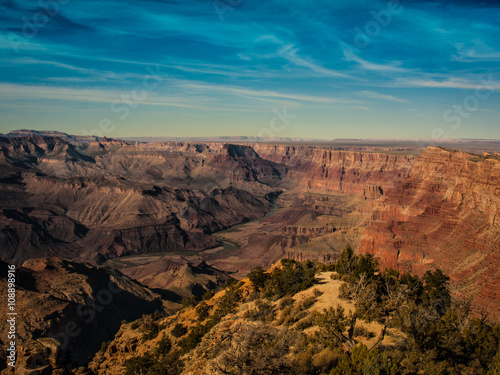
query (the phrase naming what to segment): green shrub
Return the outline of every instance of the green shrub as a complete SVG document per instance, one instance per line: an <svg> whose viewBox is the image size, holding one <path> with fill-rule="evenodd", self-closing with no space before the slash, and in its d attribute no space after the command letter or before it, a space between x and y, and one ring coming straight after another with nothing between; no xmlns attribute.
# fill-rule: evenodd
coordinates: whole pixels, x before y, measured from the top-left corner
<svg viewBox="0 0 500 375"><path fill-rule="evenodd" d="M423 276L424 285L422 297L423 302L428 305L432 305L440 315L444 315L444 314L451 304L451 298L450 293L447 287L449 277L443 274L441 270L437 268L436 272L428 271Z"/></svg>
<svg viewBox="0 0 500 375"><path fill-rule="evenodd" d="M181 353L178 351L167 354L161 361L156 361L148 370L147 375L178 375L182 372L183 368L183 364L180 358Z"/></svg>
<svg viewBox="0 0 500 375"><path fill-rule="evenodd" d="M299 308L301 307L297 306L295 308L291 309L287 315L282 315L279 320L279 324L291 325L308 316L308 312L304 310L303 310ZM287 307L284 311L288 309L290 307Z"/></svg>
<svg viewBox="0 0 500 375"><path fill-rule="evenodd" d="M136 375L147 374L149 369L153 365L155 361L149 354L144 354L146 355L131 358L125 361L124 365L125 369L124 375Z"/></svg>
<svg viewBox="0 0 500 375"><path fill-rule="evenodd" d="M263 289L265 285L267 280L269 279L269 275L266 273L262 267L257 267L253 269L252 269L248 276L249 279L252 283L254 285L259 289Z"/></svg>
<svg viewBox="0 0 500 375"><path fill-rule="evenodd" d="M371 338L375 337L375 334L364 327L357 326L354 330L354 336L356 337L360 337Z"/></svg>
<svg viewBox="0 0 500 375"><path fill-rule="evenodd" d="M196 308L196 310L195 310L199 321L202 321L209 317L210 307L205 302L201 302Z"/></svg>
<svg viewBox="0 0 500 375"><path fill-rule="evenodd" d="M369 350L363 344L355 347L351 353L344 353L341 357L336 366L331 370L330 375L353 375L362 374L395 375L400 373L397 364L390 360L386 353L380 353L377 349ZM424 373L436 374L437 372L432 371Z"/></svg>
<svg viewBox="0 0 500 375"><path fill-rule="evenodd" d="M158 345L156 349L156 356L161 357L166 356L170 351L172 347L172 344L170 340L167 336L163 336Z"/></svg>
<svg viewBox="0 0 500 375"><path fill-rule="evenodd" d="M315 318L314 314L310 314L308 315L297 322L293 327L299 330L303 330L310 327L314 325L315 319Z"/></svg>
<svg viewBox="0 0 500 375"><path fill-rule="evenodd" d="M143 340L151 340L157 337L162 328L156 321L151 319L145 326L145 332L143 335Z"/></svg>
<svg viewBox="0 0 500 375"><path fill-rule="evenodd" d="M244 318L249 319L255 321L257 320L265 322L266 321L273 321L275 317L274 307L266 300L257 300L255 309L251 309L245 312Z"/></svg>
<svg viewBox="0 0 500 375"><path fill-rule="evenodd" d="M125 361L124 365L125 369L124 375L178 375L182 372L183 364L180 360L180 352L172 352L167 354L160 360L157 358L153 358L149 353L142 356L134 357Z"/></svg>
<svg viewBox="0 0 500 375"><path fill-rule="evenodd" d="M314 285L317 268L317 263L310 261L299 262L288 259L281 259L281 268L276 268L265 282L263 288L264 297L278 299L287 295L291 296Z"/></svg>
<svg viewBox="0 0 500 375"><path fill-rule="evenodd" d="M281 325L285 323L284 322L288 320L291 312L293 308L292 306L286 306L281 312L278 317L278 319L276 323L277 325Z"/></svg>
<svg viewBox="0 0 500 375"><path fill-rule="evenodd" d="M345 282L340 286L339 291L339 297L343 299L349 299L351 298L351 294L349 286L349 284Z"/></svg>
<svg viewBox="0 0 500 375"><path fill-rule="evenodd" d="M187 332L187 328L183 325L179 323L177 323L172 330L171 333L174 337L178 338L184 336Z"/></svg>
<svg viewBox="0 0 500 375"><path fill-rule="evenodd" d="M283 310L284 308L288 306L292 306L294 304L294 300L292 297L288 296L286 296L281 299L278 305L279 310Z"/></svg>
<svg viewBox="0 0 500 375"><path fill-rule="evenodd" d="M314 297L318 298L320 296L324 293L319 290L320 289L314 288L313 291Z"/></svg>
<svg viewBox="0 0 500 375"><path fill-rule="evenodd" d="M226 315L230 313L234 313L237 305L238 305L242 298L242 293L241 289L237 289L235 284L233 287L227 288L224 295L218 299L216 304L217 308L214 312L213 317L214 320L219 321Z"/></svg>
<svg viewBox="0 0 500 375"><path fill-rule="evenodd" d="M225 287L229 287L234 286L239 282L237 280L231 277L230 277L226 279L225 283Z"/></svg>
<svg viewBox="0 0 500 375"><path fill-rule="evenodd" d="M184 308L185 307L195 306L197 303L196 297L194 296L188 296L190 297L183 298L181 302Z"/></svg>
<svg viewBox="0 0 500 375"><path fill-rule="evenodd" d="M201 341L204 335L212 328L213 324L209 322L204 325L199 324L192 328L189 332L189 334L179 341L179 345L182 349L184 353L186 353L195 348Z"/></svg>
<svg viewBox="0 0 500 375"><path fill-rule="evenodd" d="M319 373L327 373L329 369L331 369L338 361L341 355L338 350L334 351L329 348L325 348L320 352L314 355L312 359L312 365L315 371Z"/></svg>
<svg viewBox="0 0 500 375"><path fill-rule="evenodd" d="M301 301L299 305L298 304L298 308L302 310L306 310L308 309L316 303L317 299L315 296L310 296Z"/></svg>
<svg viewBox="0 0 500 375"><path fill-rule="evenodd" d="M206 301L212 298L215 294L216 293L212 290L208 290L203 294L202 299L204 301Z"/></svg>
<svg viewBox="0 0 500 375"><path fill-rule="evenodd" d="M307 375L315 373L312 362L313 354L313 350L310 346L304 351L300 352L295 355L293 359L293 367L297 375Z"/></svg>

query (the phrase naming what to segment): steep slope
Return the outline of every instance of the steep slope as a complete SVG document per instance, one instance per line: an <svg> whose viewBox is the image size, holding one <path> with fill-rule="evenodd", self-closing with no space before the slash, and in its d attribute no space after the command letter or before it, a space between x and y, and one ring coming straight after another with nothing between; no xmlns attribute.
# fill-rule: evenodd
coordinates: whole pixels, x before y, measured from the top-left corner
<svg viewBox="0 0 500 375"><path fill-rule="evenodd" d="M97 268L84 264L52 258L48 259L33 259L25 262L23 266L16 269L16 330L18 346L18 353L16 373L28 373L35 370L48 372L52 368L64 368L68 360L82 364L99 349L102 342L113 337L123 320L133 320L162 308L162 303L158 295L118 271L108 268ZM1 271L0 292L7 296L7 264L0 262ZM3 323L0 333L2 347L5 347L8 326ZM1 304L0 313L6 317L7 304ZM1 353L5 368L5 350Z"/></svg>
<svg viewBox="0 0 500 375"><path fill-rule="evenodd" d="M218 242L209 234L236 224L263 216L272 207L272 201L280 190L273 187L286 173L286 167L260 158L249 146L223 145L215 151L206 147L195 147L182 151L165 151L151 152L138 149L122 141L103 138L89 143L71 143L56 137L33 135L0 139L0 195L3 199L0 217L0 231L6 243L0 258L20 264L26 259L43 256L60 256L98 262L117 256L140 253L183 251L195 251L215 247Z"/></svg>
<svg viewBox="0 0 500 375"><path fill-rule="evenodd" d="M476 156L470 154L437 148L429 147L416 161L408 179L387 194L373 212L371 225L364 232L359 249L363 253L370 253L381 258L382 265L422 274L427 270L438 267L451 276L452 280L457 286L456 294L474 298L474 303L487 311L492 318L499 318L498 302L500 295L500 269L500 158L494 155Z"/></svg>
<svg viewBox="0 0 500 375"><path fill-rule="evenodd" d="M184 254L193 263L205 260L218 268L243 275L256 265L268 266L283 256L299 260L310 259L333 263L346 246L380 256L384 264L421 274L431 268L438 267L447 271L465 296L477 296L476 301L493 313L498 297L498 276L494 268L498 262L498 155L478 156L431 147L418 157L413 156L414 149L391 147L380 149L366 146L364 151L342 151L331 145L238 144L182 142L134 143L104 138L83 140L67 135L50 136L46 133L21 132L16 136L0 137L0 233L3 243L0 259L21 264L24 260L35 257L55 256L101 263L120 256L162 253L177 257Z"/></svg>
<svg viewBox="0 0 500 375"><path fill-rule="evenodd" d="M352 251L346 250L337 265L328 267L309 261L300 263L284 259L266 271L260 268L254 269L248 277L192 307L188 307L169 317L145 317L132 323L124 324L111 343L97 354L89 364L90 370L99 375L124 374L167 374L176 375L215 374L258 374L317 375L374 373L379 374L423 374L494 373L500 339L497 326L493 327L480 319L474 319L460 306L451 306L445 276L438 271L426 275L422 280L417 277L391 272L379 272L372 257L353 255Z"/></svg>
<svg viewBox="0 0 500 375"><path fill-rule="evenodd" d="M218 243L210 234L240 223L263 217L282 190L288 190L279 203L287 212L280 216L291 218L268 228L271 238L254 241L258 236L251 236L253 249L248 248L245 241L237 241L241 254L266 254L263 265L275 261L291 248L302 246L288 255L299 258L310 257L326 260L324 256L317 257L311 249L317 247L323 252L340 252L346 245L357 246L365 217L375 200L407 174L413 160L410 156L325 150L309 146L276 146L267 144L235 145L218 143L200 144L184 142L140 143L134 146L122 141L104 138L77 142L80 138L63 135L59 138L40 133L23 131L0 142L4 158L0 171L4 177L0 189L6 211L0 217L1 230L8 242L1 258L19 263L26 259L45 255L63 256L96 262L123 255L157 252L196 251L215 247ZM42 210L53 224L50 228L31 214ZM310 247L303 244L321 236Z"/></svg>
<svg viewBox="0 0 500 375"><path fill-rule="evenodd" d="M228 274L209 265L203 261L196 263L189 262L181 258L173 260L168 258L154 261L145 264L131 265L127 265L121 269L124 274L138 281L142 284L154 290L160 289L175 293L181 297L187 298L194 296L200 299L208 291L222 288L228 279L233 279ZM126 259L115 261L115 267L120 267L120 263L126 263Z"/></svg>
<svg viewBox="0 0 500 375"><path fill-rule="evenodd" d="M254 148L260 157L279 163L287 164L291 170L288 174L289 179L298 182L300 187L304 190L326 194L333 193L354 193L362 195L366 200L380 197L386 190L395 186L407 177L415 158L411 155L399 154L390 151L384 152L371 152L339 151L308 146L256 144Z"/></svg>
<svg viewBox="0 0 500 375"><path fill-rule="evenodd" d="M333 363L333 350L325 343L315 342L321 335L322 329L316 323L315 318L330 308L342 307L347 313L355 311L354 303L339 298L342 281L331 277L332 272L324 272L316 275L317 284L273 301L259 295L258 289L247 278L196 306L186 308L172 316L155 320L148 317L122 326L115 338L104 351L98 352L88 367L96 374L122 374L127 368L132 369L135 357L137 364L151 367L162 362L164 367L158 367L157 371L175 374L224 374L233 365L240 371L249 371L269 373L292 374L291 364L323 370ZM382 343L390 347L403 338L402 334L394 329L385 330L380 323L367 323L360 319L356 323L358 328L353 343L374 346ZM301 354L309 357L309 362L299 359ZM320 357L331 356L323 363ZM317 364L312 365L312 358L317 358ZM228 361L228 357L239 362ZM274 269L280 268L279 263Z"/></svg>
<svg viewBox="0 0 500 375"><path fill-rule="evenodd" d="M339 151L310 146L275 145L269 144L253 144L253 148L261 158L284 164L290 169L280 185L285 192L278 197L273 214L261 220L240 226L236 229L220 233L218 237L238 246L228 254L220 253L212 256L208 259L219 268L237 271L244 275L251 268L258 265L268 266L283 256L298 260L313 259L324 262L333 262L347 245L357 249L364 228L373 208L386 191L393 188L408 176L415 158L410 155L394 155L390 153Z"/></svg>

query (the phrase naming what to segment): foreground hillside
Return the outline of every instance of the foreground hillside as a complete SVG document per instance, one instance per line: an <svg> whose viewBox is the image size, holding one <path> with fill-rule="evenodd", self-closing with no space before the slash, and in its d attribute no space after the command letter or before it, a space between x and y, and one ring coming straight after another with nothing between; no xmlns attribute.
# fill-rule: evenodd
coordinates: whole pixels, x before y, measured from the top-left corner
<svg viewBox="0 0 500 375"><path fill-rule="evenodd" d="M448 278L439 271L426 273L423 279L391 270L380 272L371 256L355 256L350 249L344 251L337 265L327 266L308 261L300 263L285 259L268 271L256 268L243 280L212 296L208 295L202 301L171 316L147 316L122 326L115 339L102 348L89 365L89 372L97 374L381 374L497 374L500 369L500 326L492 327L482 320L470 316L468 306L451 301L447 285Z"/></svg>

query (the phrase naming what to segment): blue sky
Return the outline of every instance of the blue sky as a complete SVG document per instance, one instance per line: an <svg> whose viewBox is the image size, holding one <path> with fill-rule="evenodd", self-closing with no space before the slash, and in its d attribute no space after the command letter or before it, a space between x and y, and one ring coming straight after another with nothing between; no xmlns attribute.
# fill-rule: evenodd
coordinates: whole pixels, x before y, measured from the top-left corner
<svg viewBox="0 0 500 375"><path fill-rule="evenodd" d="M400 3L383 1L270 0L262 2L247 0L137 0L44 0L36 1L5 0L0 4L0 133L25 128L111 136L208 136L231 135L319 138L500 138L499 114L500 102L500 5L493 2L451 1L405 1Z"/></svg>

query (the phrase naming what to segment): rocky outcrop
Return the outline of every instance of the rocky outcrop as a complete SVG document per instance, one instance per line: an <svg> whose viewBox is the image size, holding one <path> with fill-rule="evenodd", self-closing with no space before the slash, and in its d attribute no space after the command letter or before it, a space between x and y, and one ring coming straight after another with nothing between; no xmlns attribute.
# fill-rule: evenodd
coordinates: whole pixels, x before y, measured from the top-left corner
<svg viewBox="0 0 500 375"><path fill-rule="evenodd" d="M476 305L489 312L492 317L499 318L498 308L499 288L495 286L499 278L500 252L500 158L494 155L475 156L470 154L433 147L429 147L416 161L408 178L397 187L384 196L372 214L371 224L364 232L359 249L363 253L370 253L381 258L381 265L422 274L428 269L439 268L451 276L457 295L473 297Z"/></svg>
<svg viewBox="0 0 500 375"><path fill-rule="evenodd" d="M19 345L16 373L50 373L51 369L73 364L66 362L70 356L72 362L83 363L98 350L102 342L111 339L118 330L123 320L133 320L162 308L162 304L158 295L118 271L107 268L98 268L87 265L53 258L27 260L23 266L16 269L16 332ZM1 295L7 295L7 264L0 262L1 272L0 289ZM7 325L3 324L0 330L2 341L7 337ZM7 304L1 304L0 311L6 317ZM5 360L5 350L1 354Z"/></svg>
<svg viewBox="0 0 500 375"><path fill-rule="evenodd" d="M321 226L299 227L301 226L284 226L282 229L282 236L298 236L315 237L335 232L337 228L331 223L326 223L325 225Z"/></svg>
<svg viewBox="0 0 500 375"><path fill-rule="evenodd" d="M285 258L287 258L302 262L306 260L314 260L325 264L329 264L336 263L340 257L340 252L336 253L324 253L312 252L290 251L285 252Z"/></svg>
<svg viewBox="0 0 500 375"><path fill-rule="evenodd" d="M307 191L331 193L339 192L361 194L368 199L377 199L383 194L384 190L395 186L408 175L415 157L390 150L386 152L375 152L367 147L367 152L355 151L340 151L330 147L279 145L264 143L250 143L243 145L216 143L166 142L155 142L151 143L136 144L142 150L194 153L201 153L209 157L208 164L220 165L225 168L225 160L244 157L246 161L265 160L275 163L260 167L259 176L268 177L272 182L278 176L287 176L287 180L295 183L299 182L301 187ZM243 173L243 178L252 179L251 175ZM250 169L255 170L255 164ZM217 171L216 167L211 171Z"/></svg>
<svg viewBox="0 0 500 375"><path fill-rule="evenodd" d="M93 158L79 152L75 146L59 138L40 136L31 136L33 137L10 138L0 138L0 161L4 163L8 162L12 164L26 163L30 165L38 164L39 158L47 157L54 161L79 162L94 162Z"/></svg>
<svg viewBox="0 0 500 375"><path fill-rule="evenodd" d="M69 246L69 243L79 241L84 238L88 231L86 227L68 217L47 209L36 209L32 207L27 207L23 209L4 209L0 211L0 232L2 247L0 254L0 259L18 264L22 264L26 259L44 257L63 256L76 258L78 255L77 248Z"/></svg>
<svg viewBox="0 0 500 375"><path fill-rule="evenodd" d="M340 228L338 228L332 223L325 223L324 225L312 226L283 226L281 233L281 246L284 250L290 248L303 244L310 241L314 238L322 236L336 232ZM306 258L302 259L297 258L296 260L303 260Z"/></svg>
<svg viewBox="0 0 500 375"><path fill-rule="evenodd" d="M223 147L223 143L218 143L212 142L208 143L182 142L169 141L165 142L131 142L131 144L142 150L155 151L181 152L186 153L204 153L211 152L216 153Z"/></svg>
<svg viewBox="0 0 500 375"><path fill-rule="evenodd" d="M206 291L220 289L225 286L225 281L232 278L228 274L209 265L203 261L195 263L189 262L182 258L173 260L169 259L163 259L143 265L127 267L123 269L124 273L152 289L157 290L167 290L181 297L188 297L195 296L200 300ZM177 302L181 302L179 297Z"/></svg>
<svg viewBox="0 0 500 375"><path fill-rule="evenodd" d="M254 148L260 157L279 163L286 164L290 169L288 178L299 182L300 186L308 191L328 193L333 193L337 192L362 194L367 198L373 199L379 197L386 190L395 186L408 176L415 158L410 155L395 155L388 153L339 151L307 146L256 144Z"/></svg>
<svg viewBox="0 0 500 375"><path fill-rule="evenodd" d="M37 136L56 137L70 143L85 143L98 142L100 137L92 136L87 136L83 135L81 136L75 135L71 135L63 132L57 131L39 131L28 129L21 129L9 132L6 136L11 138L24 137Z"/></svg>

